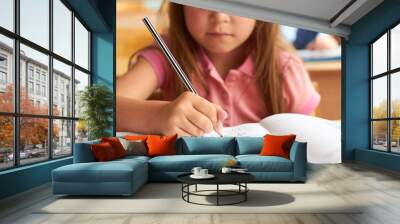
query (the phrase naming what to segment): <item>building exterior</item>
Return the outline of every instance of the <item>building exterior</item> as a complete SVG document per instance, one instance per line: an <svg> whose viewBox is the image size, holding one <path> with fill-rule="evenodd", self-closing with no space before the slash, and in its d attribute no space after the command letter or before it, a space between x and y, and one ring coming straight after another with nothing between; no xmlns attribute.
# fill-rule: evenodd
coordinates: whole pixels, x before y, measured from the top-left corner
<svg viewBox="0 0 400 224"><path fill-rule="evenodd" d="M71 75L55 69L53 69L53 89L52 94L49 94L49 70L48 66L32 58L26 56L25 52L21 51L20 56L20 79L21 93L22 90L26 91L28 99L30 100L34 108L49 108L49 97L53 96L53 115L63 117L72 117L72 86ZM0 41L0 95L5 93L7 90L7 86L13 85L14 81L13 66L13 48ZM58 126L59 130L58 140L52 144L58 145L67 142L71 143L72 127L72 122L68 120L55 119L53 124ZM76 105L79 105L79 97L76 97ZM75 85L79 84L79 80L75 80ZM21 105L21 113L25 113L25 112ZM75 114L78 116L79 111Z"/></svg>
<svg viewBox="0 0 400 224"><path fill-rule="evenodd" d="M13 83L12 70L12 53L13 49L9 46L5 45L4 43L0 42L0 93L2 93L6 92L6 88L8 83Z"/></svg>

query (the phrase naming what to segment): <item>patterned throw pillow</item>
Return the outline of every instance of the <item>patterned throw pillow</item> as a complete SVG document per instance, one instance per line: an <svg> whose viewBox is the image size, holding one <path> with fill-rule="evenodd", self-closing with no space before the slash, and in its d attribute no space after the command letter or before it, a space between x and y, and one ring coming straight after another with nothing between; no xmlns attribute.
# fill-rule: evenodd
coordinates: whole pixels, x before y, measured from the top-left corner
<svg viewBox="0 0 400 224"><path fill-rule="evenodd" d="M144 141L140 140L127 140L123 138L119 138L120 141L126 151L126 154L129 155L147 156L147 149Z"/></svg>

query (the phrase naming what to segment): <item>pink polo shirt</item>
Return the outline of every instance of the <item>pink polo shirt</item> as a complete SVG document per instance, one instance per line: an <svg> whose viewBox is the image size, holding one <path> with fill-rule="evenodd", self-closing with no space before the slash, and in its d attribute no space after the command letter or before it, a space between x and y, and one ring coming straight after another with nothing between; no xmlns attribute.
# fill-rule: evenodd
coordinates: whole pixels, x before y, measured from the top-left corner
<svg viewBox="0 0 400 224"><path fill-rule="evenodd" d="M266 108L261 94L256 86L254 71L254 63L252 57L249 55L238 68L230 70L224 79L219 75L212 62L204 51L200 48L199 52L201 60L199 64L205 68L204 80L209 90L208 95L202 87L199 80L192 78L192 83L201 96L209 101L219 105L228 113L228 117L224 122L224 126L232 126L245 123L259 122L262 119L272 114ZM314 88L300 58L293 54L286 52L281 52L279 58L280 62L278 63L283 77L283 96L285 112L292 113L311 114L318 105L320 100L320 96ZM173 100L176 94L176 90L169 85L171 76L176 75L172 69L168 66L168 62L164 55L155 47L150 47L139 51L137 55L143 57L152 65L158 80L158 86L162 89L165 100Z"/></svg>

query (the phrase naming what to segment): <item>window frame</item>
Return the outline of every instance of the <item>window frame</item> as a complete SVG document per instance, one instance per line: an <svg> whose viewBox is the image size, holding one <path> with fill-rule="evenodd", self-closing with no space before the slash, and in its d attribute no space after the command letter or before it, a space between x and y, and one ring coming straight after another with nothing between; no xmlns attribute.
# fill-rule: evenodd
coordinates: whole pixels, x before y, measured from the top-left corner
<svg viewBox="0 0 400 224"><path fill-rule="evenodd" d="M392 152L392 121L400 121L400 117L392 117L392 111L391 86L391 82L392 76L399 72L400 72L400 67L391 69L391 32L395 27L400 26L400 21L397 21L380 34L368 44L369 62L369 119L369 149L375 151L384 152L394 154L400 154L400 152ZM386 95L387 99L387 103L386 108L387 112L385 118L373 118L373 82L374 80L382 77L386 77L386 83L387 91ZM387 50L386 54L387 56L387 64L386 71L382 73L374 75L373 72L373 44L378 40L386 34L387 36ZM387 130L386 131L387 138L386 139L386 151L374 148L373 123L373 122L377 121L386 121Z"/></svg>
<svg viewBox="0 0 400 224"><path fill-rule="evenodd" d="M71 67L71 105L75 104L75 69L79 70L87 75L89 81L88 86L92 86L92 69L91 52L92 46L91 42L92 32L82 18L72 8L65 0L59 0L71 13L70 24L71 22L71 59L67 59L53 51L53 20L53 0L48 0L49 6L49 45L48 49L27 39L20 35L20 0L13 0L14 19L14 32L0 26L0 34L13 40L12 68L14 81L13 106L13 112L6 112L0 111L0 116L9 117L13 120L13 166L0 168L0 172L25 166L27 166L52 160L73 156L75 139L75 130L76 122L80 118L75 116L75 108L72 106L70 116L61 116L53 115L53 58ZM45 93L48 98L48 111L46 115L21 113L20 108L20 63L20 45L22 44L48 56L48 80ZM47 119L48 125L47 147L48 153L47 158L36 162L21 164L20 153L20 118L42 118ZM52 155L54 151L53 140L53 122L57 120L71 121L71 153L67 155L57 156ZM75 18L79 21L88 32L88 70L75 63ZM36 69L33 69L33 80L34 87L36 83ZM40 71L38 83L42 83L41 76L42 73ZM30 79L29 72L26 73L27 83ZM27 64L27 72L29 69L29 64Z"/></svg>

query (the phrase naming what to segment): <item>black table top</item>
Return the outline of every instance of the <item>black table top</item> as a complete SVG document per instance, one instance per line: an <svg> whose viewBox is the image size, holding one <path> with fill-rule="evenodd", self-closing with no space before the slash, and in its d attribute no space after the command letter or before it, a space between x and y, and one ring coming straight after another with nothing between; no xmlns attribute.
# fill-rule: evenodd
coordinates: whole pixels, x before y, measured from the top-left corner
<svg viewBox="0 0 400 224"><path fill-rule="evenodd" d="M225 173L227 174L219 173L211 173L216 177L209 179L194 179L189 176L193 173L188 173L186 174L178 175L177 180L183 183L190 184L227 184L246 183L251 182L255 180L254 176L248 173Z"/></svg>

